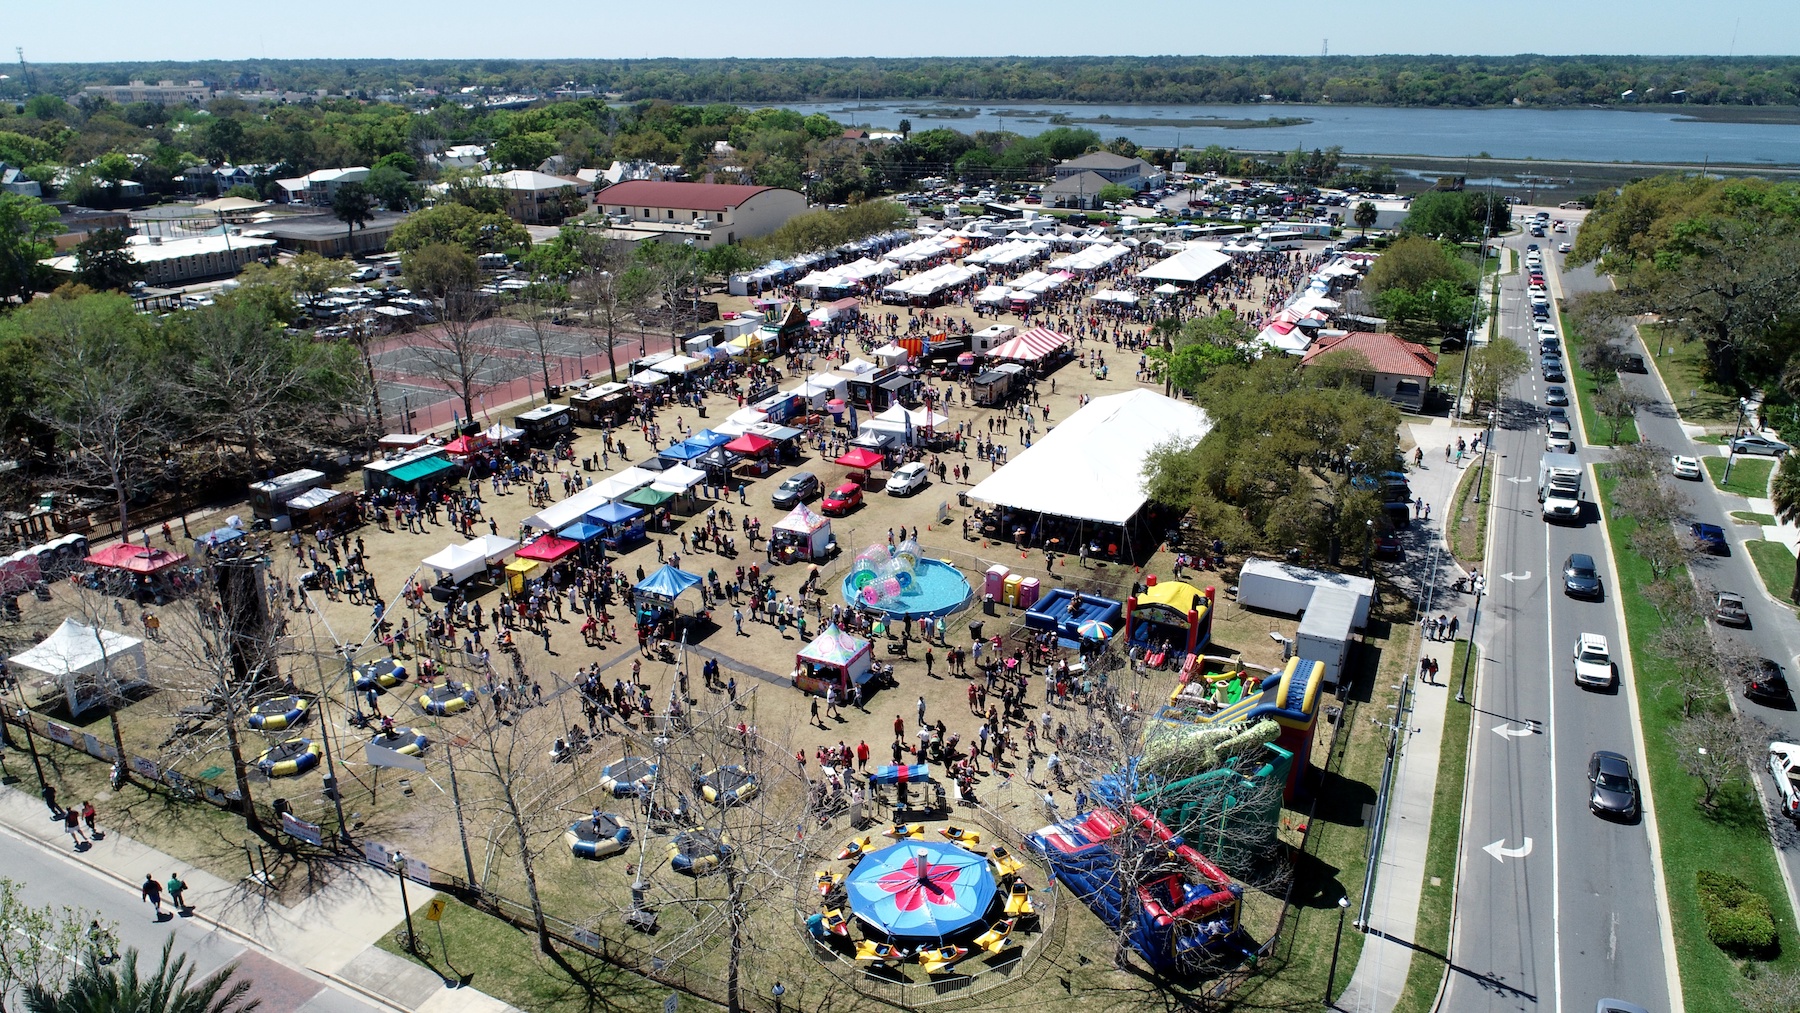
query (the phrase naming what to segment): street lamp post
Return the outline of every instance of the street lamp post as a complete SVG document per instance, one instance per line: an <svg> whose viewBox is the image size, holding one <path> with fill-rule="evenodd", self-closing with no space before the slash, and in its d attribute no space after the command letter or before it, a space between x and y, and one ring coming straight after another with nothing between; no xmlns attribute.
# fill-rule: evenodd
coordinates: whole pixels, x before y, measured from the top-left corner
<svg viewBox="0 0 1800 1013"><path fill-rule="evenodd" d="M1728 444L1727 464L1720 482L1721 486L1728 484L1736 453L1735 444L1741 432L1748 407L1748 398L1739 398L1740 410L1734 428L1731 440Z"/></svg>
<svg viewBox="0 0 1800 1013"><path fill-rule="evenodd" d="M1475 652L1475 634L1479 622L1481 603L1486 581L1485 575L1477 575L1473 581L1476 596L1469 629L1469 647L1465 654L1465 660L1456 699L1458 703L1467 703L1466 690L1470 669Z"/></svg>
<svg viewBox="0 0 1800 1013"><path fill-rule="evenodd" d="M417 941L407 892L404 855L399 851L390 852L389 861L390 867L399 879L406 929L406 949L408 953L417 953Z"/></svg>
<svg viewBox="0 0 1800 1013"><path fill-rule="evenodd" d="M1493 453L1493 442L1494 430L1497 419L1497 409L1490 411L1488 418L1489 422L1487 433L1483 440L1483 451L1480 462L1474 492L1474 501L1479 504L1482 500L1482 491L1485 479L1485 469L1487 460Z"/></svg>
<svg viewBox="0 0 1800 1013"><path fill-rule="evenodd" d="M1337 970L1346 914L1350 906L1350 901L1347 895L1340 898L1337 904L1340 914L1339 922L1337 926L1324 1000L1328 1007L1332 1005L1336 970Z"/></svg>

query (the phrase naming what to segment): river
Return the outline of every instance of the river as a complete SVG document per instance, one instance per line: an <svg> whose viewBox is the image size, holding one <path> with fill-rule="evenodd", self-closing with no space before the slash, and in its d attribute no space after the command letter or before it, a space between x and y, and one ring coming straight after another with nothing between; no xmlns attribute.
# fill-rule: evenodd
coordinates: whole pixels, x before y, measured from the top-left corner
<svg viewBox="0 0 1800 1013"><path fill-rule="evenodd" d="M1683 119L1677 112L1594 109L1544 109L1522 108L1458 109L1357 106L1259 105L1156 106L1011 103L981 105L942 102L939 109L978 108L978 115L940 118L921 114L931 103L884 101L793 104L788 107L805 114L823 112L837 120L890 129L909 118L915 131L944 126L965 132L1004 129L1030 136L1052 127L1050 116L1062 114L1109 139L1123 135L1142 147L1202 147L1212 144L1241 149L1276 150L1338 146L1350 153L1471 157L1486 153L1494 158L1613 162L1712 162L1730 164L1800 165L1800 128L1790 124L1721 122ZM1310 122L1294 126L1235 128L1176 122L1165 124L1087 122L1103 116L1130 121L1265 120L1271 117L1304 119Z"/></svg>

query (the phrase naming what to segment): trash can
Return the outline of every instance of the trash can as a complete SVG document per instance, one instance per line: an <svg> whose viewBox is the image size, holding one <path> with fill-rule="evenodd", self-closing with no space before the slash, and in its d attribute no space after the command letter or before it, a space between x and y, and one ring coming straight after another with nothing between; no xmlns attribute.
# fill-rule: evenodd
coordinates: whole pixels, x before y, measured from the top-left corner
<svg viewBox="0 0 1800 1013"><path fill-rule="evenodd" d="M995 596L992 594L984 594L983 599L983 609L985 614L991 616L995 615Z"/></svg>
<svg viewBox="0 0 1800 1013"><path fill-rule="evenodd" d="M968 624L968 631L973 641L978 641L982 639L984 623L980 620L972 621Z"/></svg>

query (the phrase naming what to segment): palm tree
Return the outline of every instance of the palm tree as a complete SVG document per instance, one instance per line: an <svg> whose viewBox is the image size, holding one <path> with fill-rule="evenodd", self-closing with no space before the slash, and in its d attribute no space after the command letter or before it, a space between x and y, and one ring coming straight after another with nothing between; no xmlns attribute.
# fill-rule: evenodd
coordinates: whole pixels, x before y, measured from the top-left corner
<svg viewBox="0 0 1800 1013"><path fill-rule="evenodd" d="M1785 455L1771 485L1771 497L1776 514L1783 522L1791 524L1800 523L1800 467L1794 464L1794 455ZM1796 559L1795 577L1790 590L1790 600L1800 601L1800 559Z"/></svg>
<svg viewBox="0 0 1800 1013"><path fill-rule="evenodd" d="M26 987L25 1002L26 1013L254 1013L261 1001L248 996L252 981L237 976L237 964L230 964L195 984L186 955L173 956L174 937L172 933L162 948L160 963L151 976L141 977L138 965L139 952L133 947L116 963L101 965L98 953L89 953L81 970L59 991L47 991L35 984Z"/></svg>

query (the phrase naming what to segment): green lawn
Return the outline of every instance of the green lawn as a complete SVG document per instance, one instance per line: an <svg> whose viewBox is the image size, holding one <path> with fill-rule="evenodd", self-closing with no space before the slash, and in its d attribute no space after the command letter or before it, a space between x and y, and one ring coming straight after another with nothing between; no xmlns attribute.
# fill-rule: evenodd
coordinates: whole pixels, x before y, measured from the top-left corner
<svg viewBox="0 0 1800 1013"><path fill-rule="evenodd" d="M1777 518L1770 514L1750 511L1731 511L1730 514L1734 521L1741 524L1769 526L1777 524Z"/></svg>
<svg viewBox="0 0 1800 1013"><path fill-rule="evenodd" d="M1701 458L1715 486L1726 492L1747 497L1763 498L1768 495L1769 480L1774 468L1774 460L1760 457L1749 457L1739 454L1732 465L1729 483L1724 480L1727 458L1708 456Z"/></svg>
<svg viewBox="0 0 1800 1013"><path fill-rule="evenodd" d="M1448 965L1432 955L1448 953L1467 764L1473 711L1470 705L1456 703L1453 697L1448 703L1441 747L1424 880L1414 941L1417 949L1394 1013L1427 1013L1436 997ZM1469 641L1457 641L1450 672L1461 672L1471 648ZM1472 671L1478 670L1478 654Z"/></svg>
<svg viewBox="0 0 1800 1013"><path fill-rule="evenodd" d="M1593 445L1611 445L1637 442L1639 438L1635 421L1630 419L1622 423L1615 440L1612 421L1600 416L1594 405L1599 386L1594 376L1580 365L1580 351L1585 339L1573 328L1570 318L1565 314L1558 313L1568 356L1565 366L1569 381L1567 386L1579 410L1587 442Z"/></svg>
<svg viewBox="0 0 1800 1013"><path fill-rule="evenodd" d="M1763 540L1751 540L1744 543L1768 593L1791 606L1794 602L1791 593L1794 582L1796 561L1794 553L1783 543Z"/></svg>
<svg viewBox="0 0 1800 1013"><path fill-rule="evenodd" d="M1493 493L1494 468L1481 468L1478 463L1477 467L1465 470L1465 474L1458 484L1449 532L1455 559L1476 562L1481 561L1485 550L1487 525L1489 514L1487 507ZM1481 490L1482 502L1474 501L1475 483L1478 475L1484 476Z"/></svg>
<svg viewBox="0 0 1800 1013"><path fill-rule="evenodd" d="M455 898L439 894L447 902L442 919L442 944L437 927L416 913L414 925L427 952L411 958L446 978L454 978L527 1012L554 1009L580 1013L659 1013L670 987L574 950L551 959L538 951L535 937L498 918L461 904ZM677 1001L681 1010L709 1011L723 1008L684 992ZM390 931L377 944L392 953L406 956Z"/></svg>
<svg viewBox="0 0 1800 1013"><path fill-rule="evenodd" d="M1640 328L1648 359L1655 363L1682 419L1687 422L1703 425L1732 425L1738 416L1738 396L1715 382L1710 376L1710 364L1702 342L1684 339L1674 328L1647 325Z"/></svg>
<svg viewBox="0 0 1800 1013"><path fill-rule="evenodd" d="M1643 594L1622 595L1634 673L1633 687L1641 714L1648 769L1642 773L1649 792L1645 801L1657 814L1660 850L1686 1010L1690 1013L1735 1013L1739 1008L1727 984L1741 977L1736 961L1708 940L1694 887L1697 872L1706 869L1738 876L1769 901L1782 939L1793 940L1796 926L1761 805L1749 781L1752 771L1720 790L1713 813L1700 809L1698 783L1686 774L1672 753L1670 733L1681 721L1681 705L1671 664L1652 647L1662 620ZM1598 498L1605 514L1614 556L1615 587L1643 588L1654 580L1649 564L1629 548L1636 521L1619 515L1609 506L1616 480L1602 473ZM1800 953L1789 945L1773 963L1786 971L1800 970ZM1687 580L1686 570L1676 570L1673 579Z"/></svg>

